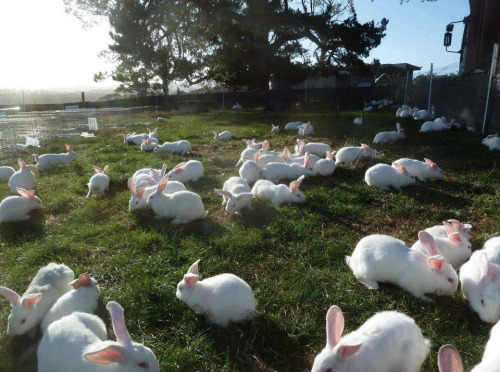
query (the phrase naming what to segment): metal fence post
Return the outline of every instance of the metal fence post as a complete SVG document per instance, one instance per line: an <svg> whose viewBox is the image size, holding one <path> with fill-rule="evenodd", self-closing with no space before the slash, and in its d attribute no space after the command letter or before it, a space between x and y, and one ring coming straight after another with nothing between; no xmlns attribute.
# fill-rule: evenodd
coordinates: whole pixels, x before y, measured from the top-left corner
<svg viewBox="0 0 500 372"><path fill-rule="evenodd" d="M428 108L427 111L430 112L431 110L431 104L432 92L433 74L433 63L431 63L430 73L429 90L428 104Z"/></svg>
<svg viewBox="0 0 500 372"><path fill-rule="evenodd" d="M494 76L496 75L498 57L499 45L500 44L496 43L493 48L493 52L490 71L488 83L488 88L485 107L484 114L482 130L482 135L486 134L487 130L486 127L488 112L490 96L491 92L491 88Z"/></svg>

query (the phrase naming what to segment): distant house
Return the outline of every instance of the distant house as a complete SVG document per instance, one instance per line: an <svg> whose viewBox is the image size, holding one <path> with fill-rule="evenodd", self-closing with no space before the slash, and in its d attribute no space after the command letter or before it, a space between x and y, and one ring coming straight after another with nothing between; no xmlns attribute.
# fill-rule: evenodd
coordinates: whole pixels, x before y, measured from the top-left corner
<svg viewBox="0 0 500 372"><path fill-rule="evenodd" d="M415 66L408 63L397 63L395 64L384 64L380 65L379 70L380 73L385 74L394 82L398 82L399 81L404 80L408 77L411 82L413 78L413 72L421 70L421 67Z"/></svg>
<svg viewBox="0 0 500 372"><path fill-rule="evenodd" d="M484 71L489 69L491 63L491 59L494 43L500 43L500 0L469 0L470 6L470 15L464 19L465 28L462 43L459 74L469 74L478 70Z"/></svg>
<svg viewBox="0 0 500 372"><path fill-rule="evenodd" d="M384 73L374 80L376 81L375 82L376 86L390 86L392 83L392 79L386 74L388 73Z"/></svg>

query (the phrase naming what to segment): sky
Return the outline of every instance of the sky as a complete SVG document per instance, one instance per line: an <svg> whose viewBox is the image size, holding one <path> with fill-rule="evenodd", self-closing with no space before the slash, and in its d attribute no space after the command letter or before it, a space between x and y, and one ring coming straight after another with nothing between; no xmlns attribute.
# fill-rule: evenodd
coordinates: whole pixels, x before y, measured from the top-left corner
<svg viewBox="0 0 500 372"><path fill-rule="evenodd" d="M113 87L117 85L110 80L99 83L93 82L93 74L100 71L108 71L113 68L97 55L111 43L109 35L109 25L103 23L88 30L82 28L80 21L64 12L63 0L0 0L0 88L61 90L80 89L97 89ZM383 63L397 63L406 62L428 69L432 61L437 68L458 62L460 55L446 52L442 44L446 25L452 21L462 20L469 12L469 0L441 0L423 3L419 0L414 0L399 6L400 0L353 0L360 21L380 20L384 17L389 19L387 34L379 47L373 50L367 61L371 62L376 57ZM452 50L459 50L462 37L463 25L455 25Z"/></svg>

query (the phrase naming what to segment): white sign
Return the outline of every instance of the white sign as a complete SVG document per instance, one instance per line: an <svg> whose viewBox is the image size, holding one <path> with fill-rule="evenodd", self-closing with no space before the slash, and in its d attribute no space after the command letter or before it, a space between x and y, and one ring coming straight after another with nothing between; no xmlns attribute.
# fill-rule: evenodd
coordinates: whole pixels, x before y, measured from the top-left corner
<svg viewBox="0 0 500 372"><path fill-rule="evenodd" d="M34 138L27 136L26 137L26 147L30 146L35 147L40 147L40 143L39 139Z"/></svg>
<svg viewBox="0 0 500 372"><path fill-rule="evenodd" d="M89 130L96 131L98 130L98 126L97 119L95 118L88 118L88 122Z"/></svg>

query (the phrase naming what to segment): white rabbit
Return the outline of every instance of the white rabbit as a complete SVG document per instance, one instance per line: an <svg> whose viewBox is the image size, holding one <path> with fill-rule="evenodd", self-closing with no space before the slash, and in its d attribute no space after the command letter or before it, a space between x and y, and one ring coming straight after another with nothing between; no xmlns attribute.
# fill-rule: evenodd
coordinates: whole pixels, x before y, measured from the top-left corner
<svg viewBox="0 0 500 372"><path fill-rule="evenodd" d="M155 128L151 131L148 127L147 129L149 133L149 139L154 139L158 140L157 129L159 128Z"/></svg>
<svg viewBox="0 0 500 372"><path fill-rule="evenodd" d="M189 182L196 182L204 176L204 168L202 163L196 160L189 160L188 162L184 162L177 165L169 172L168 171L169 180L173 180L178 181L182 183Z"/></svg>
<svg viewBox="0 0 500 372"><path fill-rule="evenodd" d="M289 158L287 158L286 151L286 147L284 151L281 155L267 154L259 155L257 161L258 159L258 165L262 168L266 166L267 164L272 163L286 163Z"/></svg>
<svg viewBox="0 0 500 372"><path fill-rule="evenodd" d="M410 249L401 241L392 237L384 235L372 235L365 237L359 241L351 257L346 256L346 262L350 267L357 279L370 289L379 289L379 282L386 282L395 284L418 298L428 302L433 300L425 296L426 293L435 293L439 294L448 293L452 294L457 290L458 282L458 277L456 272L450 264L441 256L438 248L432 236L424 231L419 231L419 238L422 244L427 250L428 254L424 254L418 251Z"/></svg>
<svg viewBox="0 0 500 372"><path fill-rule="evenodd" d="M42 205L40 199L35 194L35 190L28 191L21 188L17 188L17 193L21 196L11 196L3 199L0 205L0 223L7 222L16 222L29 220L32 217L28 214L34 210L41 209Z"/></svg>
<svg viewBox="0 0 500 372"><path fill-rule="evenodd" d="M152 145L154 148L153 152L162 152L177 153L181 155L183 155L192 151L190 143L186 140L179 140L181 141L171 142L165 142L161 145L160 145L153 143Z"/></svg>
<svg viewBox="0 0 500 372"><path fill-rule="evenodd" d="M426 181L429 179L443 179L443 171L431 160L425 157L423 162L413 159L403 158L393 162L396 164L402 164L406 166L407 171L413 175L421 181Z"/></svg>
<svg viewBox="0 0 500 372"><path fill-rule="evenodd" d="M260 180L256 182L252 189L253 199L269 200L275 207L279 207L281 204L288 203L303 203L307 200L305 196L299 189L301 184L305 176L301 176L296 180L291 182L289 186L282 184L276 185L272 182L267 180Z"/></svg>
<svg viewBox="0 0 500 372"><path fill-rule="evenodd" d="M132 178L128 178L128 186L131 193L131 198L129 202L129 211L134 211L140 209L146 209L150 206L147 205L147 200L150 195L157 190L158 185L155 185L147 187L136 187L136 186ZM186 187L180 182L176 181L169 181L166 187L163 192L165 194L172 194L178 191L185 191Z"/></svg>
<svg viewBox="0 0 500 372"><path fill-rule="evenodd" d="M15 173L15 169L13 167L5 166L0 166L0 182L8 182L11 176Z"/></svg>
<svg viewBox="0 0 500 372"><path fill-rule="evenodd" d="M142 134L136 134L134 131L132 134L122 135L124 139L124 143L132 144L135 145L139 146L142 144L143 140L147 140L149 139L149 135L144 133Z"/></svg>
<svg viewBox="0 0 500 372"><path fill-rule="evenodd" d="M418 110L414 115L414 119L417 120L433 120L434 118L434 114L430 113L426 110Z"/></svg>
<svg viewBox="0 0 500 372"><path fill-rule="evenodd" d="M252 319L257 315L255 296L250 286L242 279L232 274L220 274L203 280L199 280L198 264L200 260L197 260L188 270L183 279L178 283L176 293L177 298L185 303L198 314L205 314L210 322L224 327L228 326L231 322L236 323Z"/></svg>
<svg viewBox="0 0 500 372"><path fill-rule="evenodd" d="M463 296L468 299L471 307L479 316L484 321L490 323L496 323L500 318L500 239L494 238L487 241L482 249L474 252L469 261L463 264L460 271L460 279Z"/></svg>
<svg viewBox="0 0 500 372"><path fill-rule="evenodd" d="M469 259L472 253L471 248L471 244L454 228L452 224L444 220L443 223L447 232L447 237L439 237L433 236L436 243L441 254L452 267L457 270ZM418 239L411 248L425 254L427 250Z"/></svg>
<svg viewBox="0 0 500 372"><path fill-rule="evenodd" d="M16 190L18 188L22 188L28 190L34 189L35 174L31 170L37 167L34 165L28 165L22 160L18 158L18 162L20 169L13 174L9 180L9 184L11 191L11 193L18 194Z"/></svg>
<svg viewBox="0 0 500 372"><path fill-rule="evenodd" d="M434 132L450 130L451 128L451 124L447 123L445 118L438 118L434 121L427 121L423 123L419 132Z"/></svg>
<svg viewBox="0 0 500 372"><path fill-rule="evenodd" d="M245 161L241 167L240 166L239 173L240 177L244 179L249 185L253 184L261 178L261 169L258 163L259 159L259 155L256 151L253 156L254 160L251 160L251 158L245 158Z"/></svg>
<svg viewBox="0 0 500 372"><path fill-rule="evenodd" d="M462 224L459 220L451 219L446 221L451 223L456 230L467 240L470 240L470 230L472 229L472 225L468 224ZM437 237L447 237L448 235L447 231L444 224L435 226L425 229L425 231L429 232L432 236Z"/></svg>
<svg viewBox="0 0 500 372"><path fill-rule="evenodd" d="M158 142L155 141L157 140L151 139L143 139L141 144L140 146L140 150L143 151L147 152L150 151L154 151L154 147L153 145L155 142L158 146Z"/></svg>
<svg viewBox="0 0 500 372"><path fill-rule="evenodd" d="M363 123L362 117L356 117L353 122L354 125L362 125Z"/></svg>
<svg viewBox="0 0 500 372"><path fill-rule="evenodd" d="M499 352L500 346L500 322L497 322L492 328L490 333L490 337L485 347L485 350L481 362L470 371L472 372L489 372L498 371L500 364L500 356Z"/></svg>
<svg viewBox="0 0 500 372"><path fill-rule="evenodd" d="M39 156L34 153L35 160L37 163L36 167L39 170L46 168L46 167L58 165L67 164L72 160L77 159L77 154L73 150L73 145L64 144L67 151L67 153L59 154L44 154Z"/></svg>
<svg viewBox="0 0 500 372"><path fill-rule="evenodd" d="M40 323L45 315L56 301L60 297L72 289L69 285L74 278L74 272L66 266L62 264L50 263L39 270L31 282L24 294L20 296L12 290L4 287L0 287L0 294L6 297L12 306L12 310L8 320L8 334L11 336L19 336L35 329Z"/></svg>
<svg viewBox="0 0 500 372"><path fill-rule="evenodd" d="M75 280L68 285L73 286L74 289L67 292L59 298L45 315L41 324L42 333L45 333L49 325L62 318L75 312L82 312L92 314L96 311L98 305L99 291L95 279L91 278L87 273L83 273Z"/></svg>
<svg viewBox="0 0 500 372"><path fill-rule="evenodd" d="M272 124L272 126L271 133L272 133L276 134L280 132L280 127L278 126L274 126L274 124Z"/></svg>
<svg viewBox="0 0 500 372"><path fill-rule="evenodd" d="M117 302L109 302L106 307L111 315L113 328L117 341L108 341L106 327L100 318L94 315L78 312L66 316L50 325L44 334L40 343L37 354L38 364L38 372L141 372L145 371L154 372L160 372L159 365L153 351L142 344L133 342L127 330L122 307Z"/></svg>
<svg viewBox="0 0 500 372"><path fill-rule="evenodd" d="M373 149L369 146L365 144L361 144L361 147L346 147L342 148L336 152L336 165L345 164L349 165L358 160L369 157L377 157L377 151Z"/></svg>
<svg viewBox="0 0 500 372"><path fill-rule="evenodd" d="M225 210L227 214L231 215L238 212L244 208L251 208L251 200L253 196L247 182L243 179L239 177L231 177L226 181L224 183L223 190L217 189L214 190L216 193L223 196L223 201L222 205L226 206Z"/></svg>
<svg viewBox="0 0 500 372"><path fill-rule="evenodd" d="M314 168L316 173L322 176L328 176L334 173L336 167L335 160L333 159L335 155L335 152L331 153L328 150L326 153L326 158L318 161L314 164Z"/></svg>
<svg viewBox="0 0 500 372"><path fill-rule="evenodd" d="M286 149L285 147L284 154L284 158L286 163L291 165L292 164L298 164L303 165L305 161L306 157L306 155L304 155L290 154L290 152L287 147ZM313 154L309 154L308 156L310 157L309 166L314 168L315 164L322 159L318 156Z"/></svg>
<svg viewBox="0 0 500 372"><path fill-rule="evenodd" d="M301 135L315 135L314 129L312 125L311 125L309 121L308 123L300 125L298 128L298 134Z"/></svg>
<svg viewBox="0 0 500 372"><path fill-rule="evenodd" d="M285 125L285 130L297 130L300 128L298 127L305 124L305 123L298 121L294 122L290 122Z"/></svg>
<svg viewBox="0 0 500 372"><path fill-rule="evenodd" d="M157 121L157 123L161 122L165 122L165 118L161 117L157 117L156 123Z"/></svg>
<svg viewBox="0 0 500 372"><path fill-rule="evenodd" d="M143 168L135 172L133 176L131 177L135 180L140 179L145 175L152 178L157 182L159 182L163 177L166 173L167 168L167 164L165 163L164 162L161 169L147 168Z"/></svg>
<svg viewBox="0 0 500 372"><path fill-rule="evenodd" d="M498 150L500 150L500 138L497 133L493 135L488 135L487 137L482 140L482 144L488 146L491 151Z"/></svg>
<svg viewBox="0 0 500 372"><path fill-rule="evenodd" d="M156 218L172 218L172 224L181 224L188 223L195 220L207 218L208 214L208 211L204 209L203 203L199 195L195 193L187 191L179 191L172 194L165 194L163 193L168 183L169 176L167 174L159 183L156 191L149 196L147 203L156 215Z"/></svg>
<svg viewBox="0 0 500 372"><path fill-rule="evenodd" d="M363 111L368 112L369 112L373 111L373 107L372 106L368 106L364 108Z"/></svg>
<svg viewBox="0 0 500 372"><path fill-rule="evenodd" d="M282 152L273 151L269 150L269 142L266 140L262 142L262 148L258 150L259 155L262 155L267 154L279 156Z"/></svg>
<svg viewBox="0 0 500 372"><path fill-rule="evenodd" d="M224 131L218 134L214 131L211 132L214 134L214 140L217 141L226 141L231 139L232 137L232 135L230 131Z"/></svg>
<svg viewBox="0 0 500 372"><path fill-rule="evenodd" d="M358 329L342 337L344 326L344 319L341 309L336 306L331 306L327 314L326 319L327 342L325 347L320 354L316 356L313 367L311 372L391 372L395 371L408 372L418 372L430 351L430 341L424 338L421 330L413 319L404 314L393 311L386 311L377 313L370 318Z"/></svg>
<svg viewBox="0 0 500 372"><path fill-rule="evenodd" d="M325 155L327 151L332 151L332 149L329 145L321 143L316 143L310 142L306 144L304 141L304 146L299 148L299 153L309 152L307 153L312 154L319 156L323 156ZM301 143L302 145L302 140Z"/></svg>
<svg viewBox="0 0 500 372"><path fill-rule="evenodd" d="M242 107L239 103L235 103L232 107L233 110L241 110L242 108Z"/></svg>
<svg viewBox="0 0 500 372"><path fill-rule="evenodd" d="M457 350L451 345L444 345L439 349L438 358L438 362L439 372L463 372L464 368L459 354Z"/></svg>
<svg viewBox="0 0 500 372"><path fill-rule="evenodd" d="M104 195L105 191L109 189L109 184L110 180L107 174L110 165L107 165L102 169L96 166L93 167L96 173L90 179L88 185L89 190L87 196L88 199L92 193L92 192L96 191L103 195Z"/></svg>
<svg viewBox="0 0 500 372"><path fill-rule="evenodd" d="M396 123L397 131L389 131L381 132L377 133L373 141L374 143L378 144L382 144L393 143L397 141L405 138L405 134L404 130L401 126L400 123Z"/></svg>
<svg viewBox="0 0 500 372"><path fill-rule="evenodd" d="M261 174L262 179L266 179L272 181L277 182L282 179L295 179L300 176L310 176L315 175L316 172L314 166L310 164L311 160L311 156L306 153L303 165L295 163L290 164L276 163L269 163L262 169Z"/></svg>
<svg viewBox="0 0 500 372"><path fill-rule="evenodd" d="M412 111L409 107L404 107L397 109L396 115L397 117L401 117L404 118L410 116Z"/></svg>
<svg viewBox="0 0 500 372"><path fill-rule="evenodd" d="M403 187L413 184L417 181L414 176L408 172L405 166L401 164L392 164L392 166L380 163L369 168L365 174L365 181L368 185L379 188L383 190L389 191L391 186L398 191Z"/></svg>

